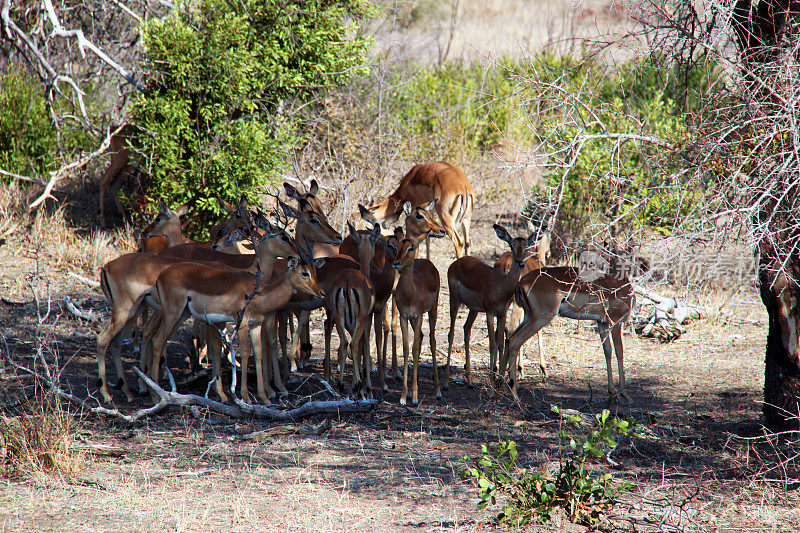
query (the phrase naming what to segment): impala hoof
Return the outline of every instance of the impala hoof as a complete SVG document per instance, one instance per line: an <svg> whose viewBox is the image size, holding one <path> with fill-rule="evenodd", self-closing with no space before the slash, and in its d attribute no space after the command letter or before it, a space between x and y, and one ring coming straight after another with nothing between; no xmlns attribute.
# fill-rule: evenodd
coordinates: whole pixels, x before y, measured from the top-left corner
<svg viewBox="0 0 800 533"><path fill-rule="evenodd" d="M417 399L412 399L411 404L413 407L417 407L419 404L419 400Z"/></svg>

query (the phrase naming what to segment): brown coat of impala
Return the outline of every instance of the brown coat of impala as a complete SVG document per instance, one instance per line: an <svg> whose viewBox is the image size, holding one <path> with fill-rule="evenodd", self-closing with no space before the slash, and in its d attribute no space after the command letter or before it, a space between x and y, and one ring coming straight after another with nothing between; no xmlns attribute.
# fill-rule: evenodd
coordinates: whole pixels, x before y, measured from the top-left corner
<svg viewBox="0 0 800 533"><path fill-rule="evenodd" d="M221 327L230 322L236 323L240 315L239 344L242 355L242 373L241 396L247 401L249 397L247 389L246 371L249 354L252 350L256 365L258 397L265 402L275 395L271 387L269 376L270 365L263 366L261 332L262 324L279 309L284 306L295 292L304 292L320 299L324 294L317 281L314 265L293 257L288 260L288 272L278 280L268 283L259 280L257 292L255 276L251 273L193 263L182 263L169 267L160 274L152 298L156 305L160 306L162 317L161 324L153 339L153 361L150 367L150 378L157 382L161 358L164 354L166 343L183 320L191 316L199 320ZM273 356L271 368L273 375L281 373L277 359ZM272 334L268 327L267 334Z"/></svg>
<svg viewBox="0 0 800 533"><path fill-rule="evenodd" d="M404 367L403 374L403 385L400 400L400 405L405 405L408 393L408 386L409 340L410 342L409 321L413 328L413 371L411 395L412 405L418 405L418 375L422 336L422 324L424 314L428 314L430 333L430 346L433 364L434 383L436 398L441 398L437 367L435 330L437 317L440 280L439 274L433 263L426 259L415 259L419 244L419 240L404 239L397 248L392 242L387 244L393 267L399 270L400 276L395 293L395 299L400 318L400 322L403 340Z"/></svg>
<svg viewBox="0 0 800 533"><path fill-rule="evenodd" d="M386 200L369 208L372 215L386 227L394 223L403 211L405 202L409 200L414 207L436 201L435 207L444 228L454 245L457 258L469 254L470 240L470 222L474 199L474 189L462 170L451 164L443 162L433 162L414 166L402 179L398 187ZM429 258L429 245L426 240L426 251Z"/></svg>
<svg viewBox="0 0 800 533"><path fill-rule="evenodd" d="M471 386L470 343L471 329L478 313L486 313L490 352L490 368L495 372L497 368L498 354L504 345L506 315L524 266L526 251L534 242L534 236L512 238L503 226L494 223L493 228L499 238L508 244L513 258L511 266L507 273L495 268L472 256L464 256L453 262L448 269L448 279L450 310L450 328L448 338L448 354L444 382L446 387L449 380L450 364L456 317L460 306L464 305L470 310L464 325L465 370L467 383ZM495 318L498 324L495 329Z"/></svg>
<svg viewBox="0 0 800 533"><path fill-rule="evenodd" d="M597 324L607 364L608 390L612 400L618 396L628 399L626 390L623 363L622 325L628 319L633 305L633 289L627 278L621 280L609 275L590 281L582 281L577 269L570 267L544 267L526 275L520 280L515 295L516 303L523 309L524 315L523 321L511 334L508 340L509 367L509 382L513 395L517 397L517 357L524 342L546 325L557 315L578 320L594 320ZM619 378L619 391L614 387L612 365L612 341L618 364Z"/></svg>

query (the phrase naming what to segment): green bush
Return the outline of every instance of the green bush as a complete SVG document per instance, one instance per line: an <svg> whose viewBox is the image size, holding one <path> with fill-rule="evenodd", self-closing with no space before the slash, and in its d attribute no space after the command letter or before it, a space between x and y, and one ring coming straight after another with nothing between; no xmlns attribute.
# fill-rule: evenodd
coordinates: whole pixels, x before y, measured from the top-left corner
<svg viewBox="0 0 800 533"><path fill-rule="evenodd" d="M656 60L631 60L612 75L606 75L592 62L586 62L584 74L575 74L568 85L581 100L569 113L555 112L543 121L542 140L562 155L545 174L546 185L552 188L564 187L562 212L569 213L573 223L580 227L604 217L608 220L627 213L626 220L634 220L667 234L710 193L699 185L687 187L685 181L671 180L670 176L681 168L681 161L668 157L687 143L688 127L694 113L702 113L702 96L718 84L720 75L711 64L700 62L690 72L679 73L675 67ZM658 143L650 142L648 137L673 145L671 150ZM571 142L574 149L563 150ZM571 165L565 175L564 168Z"/></svg>
<svg viewBox="0 0 800 533"><path fill-rule="evenodd" d="M631 491L635 488L630 482L615 483L610 472L594 478L587 470L588 460L605 457L616 449L619 437L637 437L634 431L635 423L631 418L623 420L615 417L611 418L608 409L595 416L598 425L583 438L561 432L561 438L568 440L571 454L566 461L561 462L559 471L555 473L546 470L534 471L517 466L518 453L515 441L509 440L493 445L482 445L482 453L478 459L462 458L466 462L473 465L462 472L462 479L476 479L480 500L477 506L481 509L496 504L498 496L503 496L510 501L502 507L497 519L518 526L533 520L540 523L548 522L554 509L562 508L570 521L587 525L594 525L614 503L614 495L618 490ZM572 422L581 422L580 414L565 417ZM559 409L554 405L552 409L560 415Z"/></svg>
<svg viewBox="0 0 800 533"><path fill-rule="evenodd" d="M147 90L137 97L130 111L132 122L143 132L137 144L150 176L150 196L164 199L170 205L188 203L201 228L205 228L221 214L215 196L234 202L243 193L253 202L260 187L279 176L286 152L298 141L297 117L285 111L293 104L308 101L319 92L365 72L364 63L370 40L355 33L357 21L371 15L373 8L369 0L348 0L338 3L313 0L290 3L274 0L206 0L189 4L164 19L149 19L141 28L145 49L142 78Z"/></svg>
<svg viewBox="0 0 800 533"><path fill-rule="evenodd" d="M12 64L11 68L0 76L0 130L0 168L15 174L41 176L45 172L57 146L56 132L49 120L46 109L42 85L23 70ZM8 176L0 176L0 179L8 180Z"/></svg>

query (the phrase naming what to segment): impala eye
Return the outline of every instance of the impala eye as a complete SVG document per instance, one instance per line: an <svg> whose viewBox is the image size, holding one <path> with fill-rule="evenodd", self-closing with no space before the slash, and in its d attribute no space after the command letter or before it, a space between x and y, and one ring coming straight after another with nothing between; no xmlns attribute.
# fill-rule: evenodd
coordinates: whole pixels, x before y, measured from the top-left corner
<svg viewBox="0 0 800 533"><path fill-rule="evenodd" d="M309 278L310 276L309 272L305 271L302 273L302 277L305 278Z"/></svg>

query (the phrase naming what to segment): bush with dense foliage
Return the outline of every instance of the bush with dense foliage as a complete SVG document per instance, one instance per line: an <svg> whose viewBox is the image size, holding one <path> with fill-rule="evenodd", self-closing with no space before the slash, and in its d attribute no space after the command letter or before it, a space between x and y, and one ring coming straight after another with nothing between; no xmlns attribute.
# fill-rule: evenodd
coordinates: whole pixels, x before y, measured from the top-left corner
<svg viewBox="0 0 800 533"><path fill-rule="evenodd" d="M202 228L215 219L219 209L214 197L235 201L243 193L253 201L259 188L278 176L287 152L297 140L295 107L313 99L319 92L365 72L364 62L370 39L356 33L358 21L371 15L373 8L369 0L348 0L336 3L313 0L289 3L275 0L206 0L182 5L165 19L150 19L141 28L145 49L142 78L147 90L137 97L130 111L131 121L143 131L137 146L150 176L149 194L172 205L188 203Z"/></svg>

